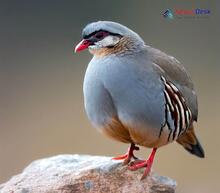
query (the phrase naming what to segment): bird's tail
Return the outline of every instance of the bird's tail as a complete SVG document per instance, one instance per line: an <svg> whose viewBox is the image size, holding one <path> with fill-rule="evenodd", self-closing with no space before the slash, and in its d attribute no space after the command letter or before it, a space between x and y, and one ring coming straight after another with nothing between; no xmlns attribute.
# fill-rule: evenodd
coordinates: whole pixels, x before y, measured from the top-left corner
<svg viewBox="0 0 220 193"><path fill-rule="evenodd" d="M205 156L204 150L203 149L198 139L195 134L193 126L190 128L183 134L177 139L177 142L183 146L186 150L192 154L193 154L201 158L204 158Z"/></svg>

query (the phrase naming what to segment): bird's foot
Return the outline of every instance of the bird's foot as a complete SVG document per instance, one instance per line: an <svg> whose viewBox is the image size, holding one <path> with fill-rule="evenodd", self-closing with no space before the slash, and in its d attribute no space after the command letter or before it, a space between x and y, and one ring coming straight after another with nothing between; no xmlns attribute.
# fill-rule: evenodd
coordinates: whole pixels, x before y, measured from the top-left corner
<svg viewBox="0 0 220 193"><path fill-rule="evenodd" d="M133 171L137 170L141 168L145 168L145 170L141 178L141 180L145 178L150 173L152 165L153 162L150 162L150 160L138 160L131 162L131 163L128 167L128 169Z"/></svg>
<svg viewBox="0 0 220 193"><path fill-rule="evenodd" d="M145 170L141 178L141 180L145 178L150 173L151 169L154 159L155 154L156 152L156 148L154 148L151 153L148 159L146 160L136 160L132 162L131 163L128 167L128 169L133 171L136 170L140 169L141 168L145 168Z"/></svg>
<svg viewBox="0 0 220 193"><path fill-rule="evenodd" d="M128 165L126 164L130 163L131 159L133 158L135 160L139 159L134 155L133 151L136 150L138 151L139 149L139 147L132 143L128 149L127 153L123 155L119 156L113 158L113 160L124 160L123 163L123 165Z"/></svg>

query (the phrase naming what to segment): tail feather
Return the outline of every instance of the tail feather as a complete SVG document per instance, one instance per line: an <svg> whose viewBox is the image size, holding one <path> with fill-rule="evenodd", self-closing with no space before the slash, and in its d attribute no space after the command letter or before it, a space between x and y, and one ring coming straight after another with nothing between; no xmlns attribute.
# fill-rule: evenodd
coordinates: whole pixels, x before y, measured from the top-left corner
<svg viewBox="0 0 220 193"><path fill-rule="evenodd" d="M192 154L193 154L201 158L204 158L205 156L204 150L203 149L198 139L195 134L193 127L191 128L190 128L187 132L180 136L177 140L177 142L183 146L186 150Z"/></svg>

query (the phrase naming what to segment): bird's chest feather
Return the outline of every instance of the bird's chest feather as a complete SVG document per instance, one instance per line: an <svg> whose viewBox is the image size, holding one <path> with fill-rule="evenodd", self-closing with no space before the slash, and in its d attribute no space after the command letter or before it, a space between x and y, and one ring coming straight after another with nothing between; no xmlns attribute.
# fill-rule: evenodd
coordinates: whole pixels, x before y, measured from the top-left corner
<svg viewBox="0 0 220 193"><path fill-rule="evenodd" d="M146 140L147 136L154 138L158 137L160 129L164 122L164 95L162 91L163 87L159 76L155 74L151 67L144 64L140 67L131 60L118 59L109 59L96 61L92 60L89 65L85 76L84 85L84 89L85 107L89 118L96 127L101 127L114 117L118 117L118 118L124 126L130 129L130 134L134 133L134 137L143 136L146 137L140 140Z"/></svg>
<svg viewBox="0 0 220 193"><path fill-rule="evenodd" d="M108 92L104 86L103 82L100 77L101 69L98 68L90 62L90 63L86 71L83 87L85 109L88 117L95 127L101 128L104 125L108 122L110 118L116 115L116 113L115 108L111 97Z"/></svg>
<svg viewBox="0 0 220 193"><path fill-rule="evenodd" d="M135 59L131 57L132 58L126 59L120 58L116 59L114 63L109 63L106 68L107 70L104 71L102 79L103 83L110 94L117 110L117 113L121 121L126 123L138 125L136 124L140 124L140 127L146 126L155 127L160 127L164 120L164 104L163 85L159 77L152 68L150 62Z"/></svg>

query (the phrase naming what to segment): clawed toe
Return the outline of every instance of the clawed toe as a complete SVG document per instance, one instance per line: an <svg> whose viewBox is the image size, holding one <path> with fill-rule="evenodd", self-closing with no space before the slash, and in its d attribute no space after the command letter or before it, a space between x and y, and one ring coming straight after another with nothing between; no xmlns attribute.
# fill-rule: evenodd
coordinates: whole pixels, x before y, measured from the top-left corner
<svg viewBox="0 0 220 193"><path fill-rule="evenodd" d="M146 160L141 160L134 156L133 151L135 150L139 150L139 147L135 146L135 144L131 144L131 146L129 148L127 153L123 155L116 157L112 158L115 160L124 160L123 165L128 165L128 169L133 171L137 170L141 168L145 168L143 175L141 179L141 180L145 178L150 173L154 158L157 148L153 148L153 149L148 159ZM134 159L134 161L130 161L133 159Z"/></svg>
<svg viewBox="0 0 220 193"><path fill-rule="evenodd" d="M128 154L126 154L119 156L111 158L114 160L124 160L128 158Z"/></svg>
<svg viewBox="0 0 220 193"><path fill-rule="evenodd" d="M142 181L149 173L150 173L154 158L155 154L157 149L155 147L152 152L151 153L151 154L147 160L136 160L132 162L129 164L128 169L133 171L137 170L141 168L145 168L144 172L141 178Z"/></svg>
<svg viewBox="0 0 220 193"><path fill-rule="evenodd" d="M132 162L131 161L128 167L129 170L137 170L144 167L147 167L148 163L147 164L147 160L136 160Z"/></svg>
<svg viewBox="0 0 220 193"><path fill-rule="evenodd" d="M131 145L128 150L126 154L112 158L114 160L124 160L123 163L123 165L126 165L130 163L132 159L137 160L138 160L138 157L135 156L133 152L134 150L138 151L139 149L139 147L137 146L134 145L136 144L131 144Z"/></svg>
<svg viewBox="0 0 220 193"><path fill-rule="evenodd" d="M124 160L123 163L123 165L127 165L131 160L131 156L130 158L129 154L126 153L126 154L112 158L114 160Z"/></svg>

